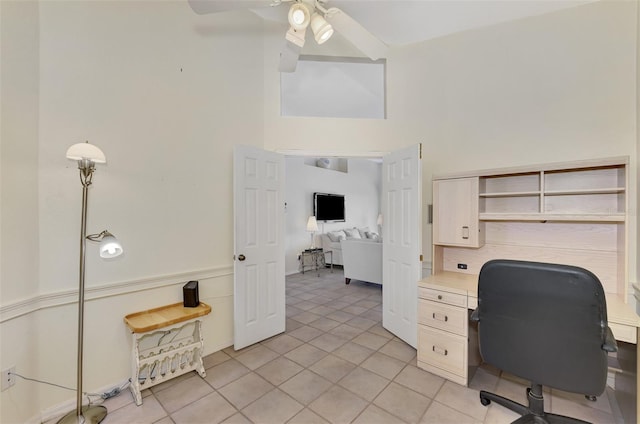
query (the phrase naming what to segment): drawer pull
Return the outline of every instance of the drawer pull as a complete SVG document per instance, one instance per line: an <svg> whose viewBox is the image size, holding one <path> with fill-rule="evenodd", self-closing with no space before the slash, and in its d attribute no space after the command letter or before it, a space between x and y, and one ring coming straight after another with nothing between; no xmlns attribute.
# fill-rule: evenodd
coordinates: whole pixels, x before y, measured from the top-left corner
<svg viewBox="0 0 640 424"><path fill-rule="evenodd" d="M448 322L448 316L443 314L436 315L435 311L432 315L432 316L434 320L438 320L446 322ZM445 318L440 318L440 317L444 317Z"/></svg>
<svg viewBox="0 0 640 424"><path fill-rule="evenodd" d="M442 300L443 298L443 296L442 295L438 295L437 298L438 300Z"/></svg>
<svg viewBox="0 0 640 424"><path fill-rule="evenodd" d="M436 348L436 346L432 346L432 351L440 354L446 356L448 355L448 353L447 349Z"/></svg>

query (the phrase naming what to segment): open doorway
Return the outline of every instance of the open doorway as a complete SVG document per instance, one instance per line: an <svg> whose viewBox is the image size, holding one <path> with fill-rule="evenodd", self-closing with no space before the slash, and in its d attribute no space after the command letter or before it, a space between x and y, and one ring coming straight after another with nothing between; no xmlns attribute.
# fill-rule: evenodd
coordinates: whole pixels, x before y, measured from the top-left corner
<svg viewBox="0 0 640 424"><path fill-rule="evenodd" d="M286 155L285 160L286 183L285 194L286 209L285 214L285 274L290 275L300 271L300 255L302 251L314 247L332 251L331 255L326 255L326 263L330 262L339 267L344 265L340 248L339 237L368 237L379 237L382 229L377 220L381 214L382 190L382 157L346 157ZM317 231L311 232L306 229L309 217L315 217L314 198L315 193L343 196L344 204L344 219L325 219L321 216L317 217Z"/></svg>
<svg viewBox="0 0 640 424"><path fill-rule="evenodd" d="M285 178L284 155L248 146L236 146L234 153L234 330L234 348L239 349L283 332L285 323L285 300L284 231L286 218ZM417 342L416 316L417 304L416 282L421 278L421 149L419 144L385 154L382 166L382 213L385 221L382 258L383 326L415 348Z"/></svg>

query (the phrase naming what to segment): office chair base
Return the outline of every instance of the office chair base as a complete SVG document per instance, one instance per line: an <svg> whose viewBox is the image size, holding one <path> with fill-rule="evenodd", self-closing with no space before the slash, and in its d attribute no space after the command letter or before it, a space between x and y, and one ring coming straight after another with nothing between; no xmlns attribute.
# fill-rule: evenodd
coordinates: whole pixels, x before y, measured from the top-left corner
<svg viewBox="0 0 640 424"><path fill-rule="evenodd" d="M527 395L529 402L529 407L509 399L490 392L480 391L480 400L483 406L488 406L492 401L509 409L523 416L520 417L511 424L552 424L556 423L561 424L565 423L578 424L590 424L589 422L570 417L544 412L544 402L541 395L537 396L532 391L536 392L538 388L541 394L541 387L533 386L527 389Z"/></svg>

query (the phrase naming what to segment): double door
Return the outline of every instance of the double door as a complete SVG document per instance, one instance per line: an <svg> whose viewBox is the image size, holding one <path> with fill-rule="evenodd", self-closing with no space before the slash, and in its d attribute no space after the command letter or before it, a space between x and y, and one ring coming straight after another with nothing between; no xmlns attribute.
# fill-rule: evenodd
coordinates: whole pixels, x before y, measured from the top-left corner
<svg viewBox="0 0 640 424"><path fill-rule="evenodd" d="M234 262L234 348L237 350L285 331L284 218L284 155L248 146L237 146L234 155L234 227L235 231ZM383 236L383 326L413 347L417 347L417 283L421 277L421 147L417 145L387 154L383 159L383 181L382 208L384 217Z"/></svg>

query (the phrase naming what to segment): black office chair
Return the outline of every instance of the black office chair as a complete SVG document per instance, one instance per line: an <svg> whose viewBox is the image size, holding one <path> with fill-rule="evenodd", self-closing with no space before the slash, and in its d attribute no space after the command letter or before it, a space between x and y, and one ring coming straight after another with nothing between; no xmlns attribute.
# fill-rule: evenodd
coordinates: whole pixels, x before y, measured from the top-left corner
<svg viewBox="0 0 640 424"><path fill-rule="evenodd" d="M585 421L544 412L542 385L565 391L596 397L604 392L607 376L607 353L617 351L616 342L608 326L605 296L601 283L595 275L585 269L573 266L509 260L491 260L481 268L478 286L478 306L471 318L478 321L479 345L483 361L532 383L527 390L528 406L485 391L480 392L481 403L486 406L493 401L522 415L515 423L583 423Z"/></svg>

